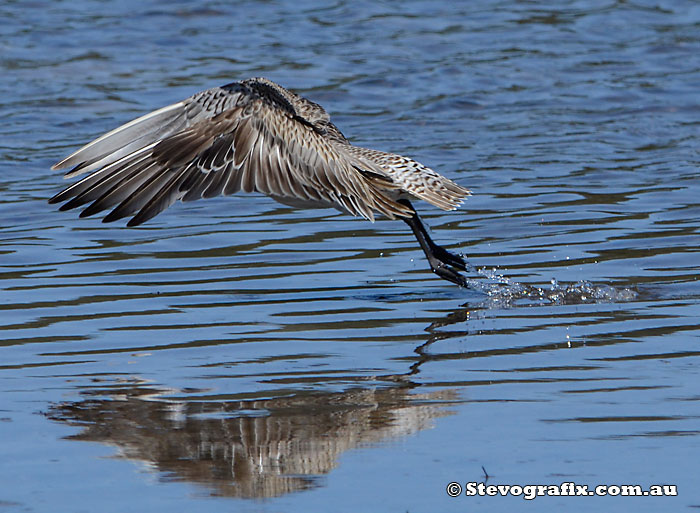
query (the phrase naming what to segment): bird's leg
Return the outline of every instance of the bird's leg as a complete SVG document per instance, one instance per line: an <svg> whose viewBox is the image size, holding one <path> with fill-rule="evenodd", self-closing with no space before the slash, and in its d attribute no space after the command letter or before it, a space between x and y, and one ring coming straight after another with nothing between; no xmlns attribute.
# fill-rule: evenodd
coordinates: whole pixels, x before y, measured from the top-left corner
<svg viewBox="0 0 700 513"><path fill-rule="evenodd" d="M463 287L468 287L468 280L457 271L459 270L466 271L466 262L459 256L449 252L440 246L433 242L420 218L408 200L398 200L412 209L415 213L409 218L404 218L404 221L409 225L426 256L433 272L440 277Z"/></svg>

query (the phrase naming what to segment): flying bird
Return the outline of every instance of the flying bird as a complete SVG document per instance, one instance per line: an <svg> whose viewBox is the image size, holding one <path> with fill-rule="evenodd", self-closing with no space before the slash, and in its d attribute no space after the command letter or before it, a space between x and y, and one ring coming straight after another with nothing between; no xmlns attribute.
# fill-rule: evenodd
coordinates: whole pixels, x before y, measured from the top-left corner
<svg viewBox="0 0 700 513"><path fill-rule="evenodd" d="M373 221L376 214L408 223L435 274L465 288L468 280L458 271L466 271L466 260L433 243L411 202L416 197L444 210L455 210L471 192L414 160L403 156L351 145L321 106L265 78L253 78L201 91L184 100L147 114L103 135L79 149L53 166L54 170L69 168L66 179L90 173L51 198L50 203L64 203L59 210L67 210L86 205L79 217L89 216L110 209L102 222L109 222L131 216L127 226L140 225L179 200L187 201L233 194L239 191L263 193L284 204L307 208L332 208Z"/></svg>

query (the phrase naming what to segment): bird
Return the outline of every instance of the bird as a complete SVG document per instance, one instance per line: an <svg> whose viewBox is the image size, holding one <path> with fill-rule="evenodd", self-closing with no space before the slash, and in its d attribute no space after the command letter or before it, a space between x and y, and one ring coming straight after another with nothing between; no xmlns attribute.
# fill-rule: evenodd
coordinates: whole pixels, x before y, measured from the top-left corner
<svg viewBox="0 0 700 513"><path fill-rule="evenodd" d="M69 169L64 178L88 174L52 197L49 204L63 203L59 210L63 211L85 206L79 217L89 216L111 209L102 220L106 223L131 216L126 226L137 226L152 218L179 200L184 202L243 192L264 194L284 204L300 208L332 208L374 222L376 213L390 219L401 219L409 226L423 251L433 272L441 278L463 287L468 287L468 279L459 272L467 269L465 259L433 242L411 201L418 198L446 211L455 210L472 192L413 159L400 155L352 145L333 123L323 107L265 78L255 77L208 89L131 121L95 139L52 166L53 170Z"/></svg>

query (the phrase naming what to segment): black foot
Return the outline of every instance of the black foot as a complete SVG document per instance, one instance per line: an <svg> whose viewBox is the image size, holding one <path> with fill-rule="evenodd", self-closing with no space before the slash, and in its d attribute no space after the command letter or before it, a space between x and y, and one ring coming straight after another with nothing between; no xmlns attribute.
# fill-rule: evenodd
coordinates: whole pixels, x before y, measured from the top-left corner
<svg viewBox="0 0 700 513"><path fill-rule="evenodd" d="M469 284L469 280L452 267L443 263L444 262L438 262L434 267L433 267L431 262L432 271L441 278L447 280L460 286L461 287L468 288Z"/></svg>
<svg viewBox="0 0 700 513"><path fill-rule="evenodd" d="M466 271L466 261L461 257L455 254L450 252L439 246L433 243L431 249L434 256L443 263L456 268L462 271Z"/></svg>
<svg viewBox="0 0 700 513"><path fill-rule="evenodd" d="M460 274L459 271L466 271L467 265L463 258L448 251L433 242L418 215L414 213L413 217L404 219L404 220L411 228L425 254L428 259L432 271L441 278L465 288L469 286L469 282L467 278ZM412 208L411 204L405 200L399 200L403 203Z"/></svg>

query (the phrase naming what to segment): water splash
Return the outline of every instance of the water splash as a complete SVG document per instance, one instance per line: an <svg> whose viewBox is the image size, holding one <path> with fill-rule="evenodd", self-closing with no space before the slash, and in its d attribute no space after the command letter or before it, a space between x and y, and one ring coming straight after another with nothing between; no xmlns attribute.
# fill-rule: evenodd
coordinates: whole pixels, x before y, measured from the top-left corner
<svg viewBox="0 0 700 513"><path fill-rule="evenodd" d="M467 270L472 273L484 277L487 281L468 279L469 288L481 291L489 297L488 302L491 306L510 306L530 304L573 304L619 302L631 301L638 296L637 292L629 288L618 289L608 285L596 285L588 281L582 280L575 283L561 284L553 277L548 288L519 283L501 274L494 268L478 268L469 264Z"/></svg>

